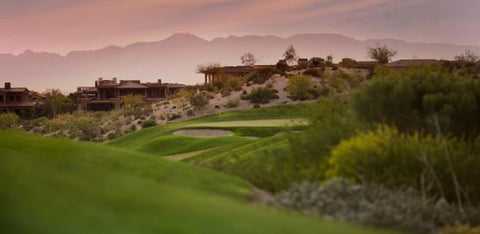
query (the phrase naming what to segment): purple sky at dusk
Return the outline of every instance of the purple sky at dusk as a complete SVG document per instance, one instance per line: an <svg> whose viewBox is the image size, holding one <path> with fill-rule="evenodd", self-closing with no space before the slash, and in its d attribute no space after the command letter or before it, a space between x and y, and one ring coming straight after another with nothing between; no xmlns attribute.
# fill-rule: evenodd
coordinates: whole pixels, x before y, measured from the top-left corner
<svg viewBox="0 0 480 234"><path fill-rule="evenodd" d="M480 13L480 1L475 0L286 0L122 0L0 0L0 53L20 53L27 49L65 53L72 50L96 49L112 45L124 45L139 41L153 41L162 39L176 32L191 32L207 39L228 35L265 34L287 36L297 33L315 32L338 33L359 39L376 38L393 38L419 42L441 42L470 45L480 45Z"/></svg>

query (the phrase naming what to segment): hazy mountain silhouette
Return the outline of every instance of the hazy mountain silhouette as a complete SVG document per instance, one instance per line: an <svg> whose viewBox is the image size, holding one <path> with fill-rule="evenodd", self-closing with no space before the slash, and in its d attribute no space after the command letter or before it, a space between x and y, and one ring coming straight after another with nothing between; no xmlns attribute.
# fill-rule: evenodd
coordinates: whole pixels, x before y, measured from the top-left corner
<svg viewBox="0 0 480 234"><path fill-rule="evenodd" d="M286 38L271 36L231 36L224 38L217 38L209 41L189 33L177 33L161 41L133 43L124 47L111 46L96 50L73 51L64 56L55 53L35 52L28 50L18 55L0 54L0 82L12 81L13 86L25 86L35 90L42 91L48 88L59 88L65 91L74 91L77 86L91 86L96 78L101 77L107 78L116 77L120 79L139 79L147 81L153 81L160 77L165 82L175 82L192 84L203 82L203 76L195 73L196 65L211 62L218 62L224 65L240 65L240 55L246 52L252 52L257 58L261 64L275 64L281 57L287 46L291 44L297 49L297 54L301 57L325 57L331 53L336 61L344 57L348 57L360 60L367 60L366 49L378 44L385 45L398 51L396 59L421 58L451 59L456 55L468 49L480 54L480 46L465 46L437 43L414 43L400 40L390 39L371 40L362 41L337 34L299 34Z"/></svg>

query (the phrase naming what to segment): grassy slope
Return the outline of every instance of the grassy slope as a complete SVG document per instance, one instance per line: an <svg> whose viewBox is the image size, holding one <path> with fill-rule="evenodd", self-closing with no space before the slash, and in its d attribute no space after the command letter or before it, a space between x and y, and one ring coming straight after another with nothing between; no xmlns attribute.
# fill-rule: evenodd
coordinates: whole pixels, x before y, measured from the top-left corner
<svg viewBox="0 0 480 234"><path fill-rule="evenodd" d="M377 233L377 231L332 222L286 214L278 211L245 203L241 198L250 191L250 185L243 180L185 164L167 161L160 158L106 146L74 142L61 139L49 139L16 132L0 131L0 229L0 233L233 233Z"/></svg>

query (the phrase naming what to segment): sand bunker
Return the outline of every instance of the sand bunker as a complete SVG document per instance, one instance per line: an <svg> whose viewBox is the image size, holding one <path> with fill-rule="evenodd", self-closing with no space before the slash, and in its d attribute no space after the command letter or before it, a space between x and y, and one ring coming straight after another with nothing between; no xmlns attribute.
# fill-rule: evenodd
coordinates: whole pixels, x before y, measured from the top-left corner
<svg viewBox="0 0 480 234"><path fill-rule="evenodd" d="M173 135L178 135L191 137L200 138L210 138L217 137L232 136L233 132L225 130L213 129L188 129L186 130L181 130L173 132Z"/></svg>

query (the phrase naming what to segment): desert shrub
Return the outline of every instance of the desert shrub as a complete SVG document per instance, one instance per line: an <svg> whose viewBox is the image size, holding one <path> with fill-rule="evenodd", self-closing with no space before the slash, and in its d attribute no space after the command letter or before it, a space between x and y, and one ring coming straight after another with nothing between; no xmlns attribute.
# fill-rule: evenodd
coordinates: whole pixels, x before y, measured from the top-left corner
<svg viewBox="0 0 480 234"><path fill-rule="evenodd" d="M466 78L459 78L447 73L429 70L428 68L416 68L397 72L383 72L372 79L351 98L352 107L359 118L370 123L383 123L395 126L402 132L411 132L421 130L430 133L435 133L439 130L444 134L452 134L459 137L476 138L480 133L480 81Z"/></svg>
<svg viewBox="0 0 480 234"><path fill-rule="evenodd" d="M99 124L100 123L89 117L79 117L77 118L73 118L70 123L74 129L78 132L78 136L80 140L85 141L92 141L94 142L99 141L99 138L101 134Z"/></svg>
<svg viewBox="0 0 480 234"><path fill-rule="evenodd" d="M142 125L142 128L147 128L152 127L157 125L156 121L154 120L156 119L151 118L149 119L144 121Z"/></svg>
<svg viewBox="0 0 480 234"><path fill-rule="evenodd" d="M337 93L350 93L360 87L361 83L361 78L356 76L352 76L346 73L339 71L328 75L327 78L328 85L333 88L333 90Z"/></svg>
<svg viewBox="0 0 480 234"><path fill-rule="evenodd" d="M263 87L253 89L250 93L251 94L243 95L240 97L245 100L250 100L251 103L258 103L263 104L267 103L271 100L279 98L277 94L275 94L279 92L278 91L274 89Z"/></svg>
<svg viewBox="0 0 480 234"><path fill-rule="evenodd" d="M311 68L306 70L302 73L305 75L307 75L319 78L323 77L323 71L317 68Z"/></svg>
<svg viewBox="0 0 480 234"><path fill-rule="evenodd" d="M222 97L225 97L230 96L231 92L229 89L222 89L221 92L220 91Z"/></svg>
<svg viewBox="0 0 480 234"><path fill-rule="evenodd" d="M272 68L266 68L261 70L260 70L251 74L248 78L248 81L257 84L262 84L264 83L274 75L279 73L280 72L276 69Z"/></svg>
<svg viewBox="0 0 480 234"><path fill-rule="evenodd" d="M11 128L16 126L19 120L19 116L16 114L12 112L7 112L9 113L4 113L0 114L0 128Z"/></svg>
<svg viewBox="0 0 480 234"><path fill-rule="evenodd" d="M224 87L231 91L239 91L241 90L244 83L244 81L239 77L227 77L225 80L225 85Z"/></svg>
<svg viewBox="0 0 480 234"><path fill-rule="evenodd" d="M168 115L167 118L168 121L172 121L176 119L178 119L182 117L182 115L178 114L170 114L172 115Z"/></svg>
<svg viewBox="0 0 480 234"><path fill-rule="evenodd" d="M190 99L190 104L196 109L200 109L206 106L209 102L209 98L207 94L203 92L199 93L197 93L192 95Z"/></svg>
<svg viewBox="0 0 480 234"><path fill-rule="evenodd" d="M477 168L480 163L480 138L471 144L455 139L416 134L411 135L403 134L396 129L383 126L374 131L365 132L349 140L342 142L332 150L332 155L329 160L330 168L327 173L329 177L345 177L357 182L377 183L392 188L399 188L412 187L432 196L440 196L452 202L463 203L476 203L480 202L480 176L480 172Z"/></svg>
<svg viewBox="0 0 480 234"><path fill-rule="evenodd" d="M231 108L237 107L239 104L240 100L237 98L232 98L234 99L229 99L226 104L226 107Z"/></svg>
<svg viewBox="0 0 480 234"><path fill-rule="evenodd" d="M108 140L112 140L118 137L118 134L116 132L112 132L108 134L107 137Z"/></svg>
<svg viewBox="0 0 480 234"><path fill-rule="evenodd" d="M192 109L188 109L186 112L187 116L194 116L195 114L195 113Z"/></svg>
<svg viewBox="0 0 480 234"><path fill-rule="evenodd" d="M419 192L412 189L395 191L376 185L362 185L354 184L344 179L335 179L326 182L322 185L313 183L304 182L293 186L275 198L272 203L276 206L297 211L304 213L323 216L344 221L379 227L393 228L412 233L429 233L434 232L437 228L454 224L455 221L465 219L455 206L449 204L444 200L424 199Z"/></svg>
<svg viewBox="0 0 480 234"><path fill-rule="evenodd" d="M143 106L144 102L143 103L143 98L141 95L137 95L129 94L131 95L127 95L122 98L123 100L123 108L127 111L131 109L139 108L139 107Z"/></svg>
<svg viewBox="0 0 480 234"><path fill-rule="evenodd" d="M311 77L310 76L302 75L299 75L289 78L287 86L287 91L290 96L289 97L293 100L305 100L315 98L315 97L308 91L313 90L313 82Z"/></svg>

